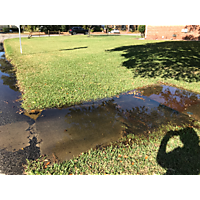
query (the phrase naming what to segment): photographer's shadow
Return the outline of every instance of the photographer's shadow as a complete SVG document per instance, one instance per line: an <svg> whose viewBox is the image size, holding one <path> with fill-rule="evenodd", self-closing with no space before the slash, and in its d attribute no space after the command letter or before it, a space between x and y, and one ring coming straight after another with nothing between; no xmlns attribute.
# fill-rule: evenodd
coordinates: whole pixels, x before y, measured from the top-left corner
<svg viewBox="0 0 200 200"><path fill-rule="evenodd" d="M197 134L194 130L195 129L191 128L188 127L179 131L170 131L163 137L157 156L157 160L158 164L167 170L166 175L196 175L200 174L200 153L199 138ZM176 148L172 151L168 153L166 153L166 149L169 139L174 136L180 136L180 140L181 140L184 146L182 148L180 147Z"/></svg>

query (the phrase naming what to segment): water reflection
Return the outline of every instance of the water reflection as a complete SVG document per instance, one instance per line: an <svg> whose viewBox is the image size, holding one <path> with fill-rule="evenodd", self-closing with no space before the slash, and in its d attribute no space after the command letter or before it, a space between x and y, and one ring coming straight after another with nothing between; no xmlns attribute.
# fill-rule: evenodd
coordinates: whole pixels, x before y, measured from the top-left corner
<svg viewBox="0 0 200 200"><path fill-rule="evenodd" d="M25 121L29 120L29 118L23 115L18 114L20 110L20 102L16 102L15 100L18 99L21 94L18 90L15 85L16 83L16 78L15 73L11 64L6 60L5 56L5 52L0 52L0 126L3 125L19 121Z"/></svg>
<svg viewBox="0 0 200 200"><path fill-rule="evenodd" d="M39 134L39 140L41 139L43 141L40 146L42 153L50 155L52 158L52 152L57 156L59 160L69 159L89 149L101 144L105 144L118 139L122 136L122 131L124 130L124 126L120 120L121 116L117 115L117 110L110 107L106 105L93 105L89 105L75 106L70 108L59 110L56 109L52 110L47 110L42 113L45 117L39 117L36 121L36 128Z"/></svg>
<svg viewBox="0 0 200 200"><path fill-rule="evenodd" d="M83 152L102 144L107 144L120 138L128 131L141 136L148 135L150 130L157 128L170 122L180 125L189 121L188 112L195 116L199 117L199 95L190 92L167 86L156 86L139 90L133 90L115 97L92 102L88 102L83 104L61 109L48 109L44 111L38 111L35 115L32 113L24 113L24 115L16 114L17 108L13 108L14 105L19 107L19 103L13 104L11 102L17 99L20 94L15 86L16 78L11 66L3 56L0 60L0 89L1 93L0 100L1 109L0 118L0 126L9 123L20 121L27 121L28 116L37 121L35 123L38 141L42 141L40 147L41 154L47 154L51 158L57 156L60 161L68 159L78 155ZM15 142L16 130L12 129L8 132L12 137L12 142ZM0 52L0 56L5 55ZM4 103L8 100L8 104ZM186 116L180 112L187 114ZM0 128L6 128L7 126L2 127Z"/></svg>
<svg viewBox="0 0 200 200"><path fill-rule="evenodd" d="M23 111L20 107L20 103L15 101L19 98L20 94L19 89L16 85L16 81L17 81L15 72L13 66L6 60L5 56L5 52L0 52L0 89L1 93L0 100L0 107L1 105L0 112L1 110L0 116L3 119L0 121L0 125L2 124L2 120L4 125L6 123L11 120L10 120L11 116L17 116L14 118L27 118L24 116L26 116L34 120L36 120L39 115L40 115L41 111L42 110L33 111L36 113L29 113L25 111ZM19 114L23 114L23 117L19 116ZM4 121L6 120L4 119L8 119L7 122ZM7 104L9 105L5 105L5 101ZM3 115L1 113L6 114L2 116Z"/></svg>
<svg viewBox="0 0 200 200"><path fill-rule="evenodd" d="M128 94L123 94L117 97L110 99L88 103L87 104L79 105L64 109L51 109L43 111L42 113L45 117L39 117L36 121L36 128L38 132L39 140L43 141L40 145L42 154L48 154L52 159L52 154L56 155L60 161L68 159L78 155L82 152L86 151L98 145L105 144L117 140L123 136L127 129L137 135L142 135L146 134L148 137L149 130L157 128L162 124L167 124L169 121L180 125L189 121L189 117L178 112L147 97L139 95L132 94Z"/></svg>
<svg viewBox="0 0 200 200"><path fill-rule="evenodd" d="M4 56L4 52L0 52L0 75L4 85L8 85L10 88L11 89L15 91L19 91L17 87L16 86L16 76L14 71L13 70L13 66L7 61L6 60Z"/></svg>
<svg viewBox="0 0 200 200"><path fill-rule="evenodd" d="M200 120L200 95L198 94L193 93L189 91L184 90L169 86L161 85L157 86L155 86L142 89L139 90L142 94L149 97L149 98L154 100L158 102L176 110L190 116L190 115L194 118L198 120Z"/></svg>

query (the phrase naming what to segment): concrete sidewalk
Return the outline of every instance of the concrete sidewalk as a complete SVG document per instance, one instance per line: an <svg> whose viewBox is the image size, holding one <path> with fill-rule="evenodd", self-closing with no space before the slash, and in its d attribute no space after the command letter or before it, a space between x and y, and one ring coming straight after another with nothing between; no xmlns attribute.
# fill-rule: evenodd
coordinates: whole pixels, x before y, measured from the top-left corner
<svg viewBox="0 0 200 200"><path fill-rule="evenodd" d="M0 43L4 43L2 42L6 39L15 38L19 38L19 34L0 34ZM21 37L28 37L28 35L23 35L25 34L21 35Z"/></svg>
<svg viewBox="0 0 200 200"><path fill-rule="evenodd" d="M0 43L4 43L2 42L6 39L19 38L19 34L4 34L0 33ZM49 35L39 35L41 36L37 35L32 36L35 37L48 37ZM27 39L29 34L21 34L21 37L27 37ZM59 36L59 34L55 34L51 35L51 33L50 36Z"/></svg>
<svg viewBox="0 0 200 200"><path fill-rule="evenodd" d="M18 33L16 34L10 34L0 33L0 43L4 43L2 42L6 39L16 38L19 38L19 34ZM48 34L46 35L35 35L31 37L47 37L49 36ZM120 35L125 35L136 36L140 36L140 34L117 34ZM108 35L104 33L100 34L91 33L91 37L93 35ZM21 37L28 37L29 34L21 34ZM50 33L50 38L52 36L58 36L60 35L58 34L53 34L51 35ZM68 34L62 34L60 36L71 36ZM110 35L115 35L113 34L107 34ZM78 33L77 35L79 35Z"/></svg>

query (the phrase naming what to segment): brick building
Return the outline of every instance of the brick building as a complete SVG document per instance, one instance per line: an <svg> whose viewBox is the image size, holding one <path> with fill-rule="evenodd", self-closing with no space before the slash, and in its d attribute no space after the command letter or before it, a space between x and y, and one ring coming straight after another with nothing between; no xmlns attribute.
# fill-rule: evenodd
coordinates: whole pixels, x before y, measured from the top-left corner
<svg viewBox="0 0 200 200"><path fill-rule="evenodd" d="M146 25L146 29L145 36L146 39L159 39L157 40L164 39L170 39L189 40L200 40L200 25Z"/></svg>

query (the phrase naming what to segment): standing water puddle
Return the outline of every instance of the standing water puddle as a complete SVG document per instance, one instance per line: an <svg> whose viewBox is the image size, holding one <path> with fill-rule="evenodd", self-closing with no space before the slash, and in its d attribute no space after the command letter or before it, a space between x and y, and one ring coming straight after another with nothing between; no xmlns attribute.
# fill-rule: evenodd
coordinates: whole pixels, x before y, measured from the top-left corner
<svg viewBox="0 0 200 200"><path fill-rule="evenodd" d="M20 110L20 102L16 101L20 96L21 95L16 86L15 87L16 81L15 72L13 72L13 68L11 64L5 59L5 54L4 52L0 52L0 126L19 121L25 121L29 120L30 121L27 117L23 115L19 115L18 113Z"/></svg>
<svg viewBox="0 0 200 200"><path fill-rule="evenodd" d="M27 116L16 113L20 105L16 100L20 94L14 86L16 80L14 75L11 70L9 63L8 64L3 56L0 60L0 92L1 90L0 101L1 106L0 115L0 137L1 135L0 149L4 148L8 151L15 152L22 148L27 148L27 144L29 140L30 134L35 134L37 141L41 141L39 145L39 149L40 153L49 155L50 160L56 157L61 161L77 156L81 153L102 144L107 144L117 140L125 134L127 129L136 135L148 135L150 130L157 128L170 122L180 125L189 121L188 115L194 116L195 118L200 120L198 109L200 104L200 96L193 93L168 86L160 85L131 91L114 97L92 102L89 102L61 109L49 109L42 111L41 115L35 118L34 131L30 131L31 120ZM0 56L5 55L1 51Z"/></svg>
<svg viewBox="0 0 200 200"><path fill-rule="evenodd" d="M195 93L173 87L162 85L159 85L155 86L142 89L140 91L143 95L149 97L149 98L169 107L182 113L190 115L194 118L200 121L200 95Z"/></svg>
<svg viewBox="0 0 200 200"><path fill-rule="evenodd" d="M5 60L4 52L0 52L0 172L8 174L22 174L23 170L22 163L25 164L27 159L31 159L39 157L39 152L38 147L35 146L37 142L29 130L30 127L35 121L24 115L19 114L21 109L20 106L20 102L15 100L20 98L20 93L16 87L15 88L16 80L15 73L13 72L13 68L11 64Z"/></svg>
<svg viewBox="0 0 200 200"><path fill-rule="evenodd" d="M150 98L140 94L139 90L134 90L115 97L74 106L63 109L48 109L42 112L42 114L36 121L36 128L38 135L38 141L42 140L40 147L41 153L50 155L50 157L57 156L59 160L66 160L78 155L83 152L100 145L109 143L117 140L122 137L128 126L128 130L136 135L148 135L150 130L157 128L161 125L164 125L170 122L180 125L189 121L189 117L188 116ZM165 88L165 86L160 86L161 88Z"/></svg>

